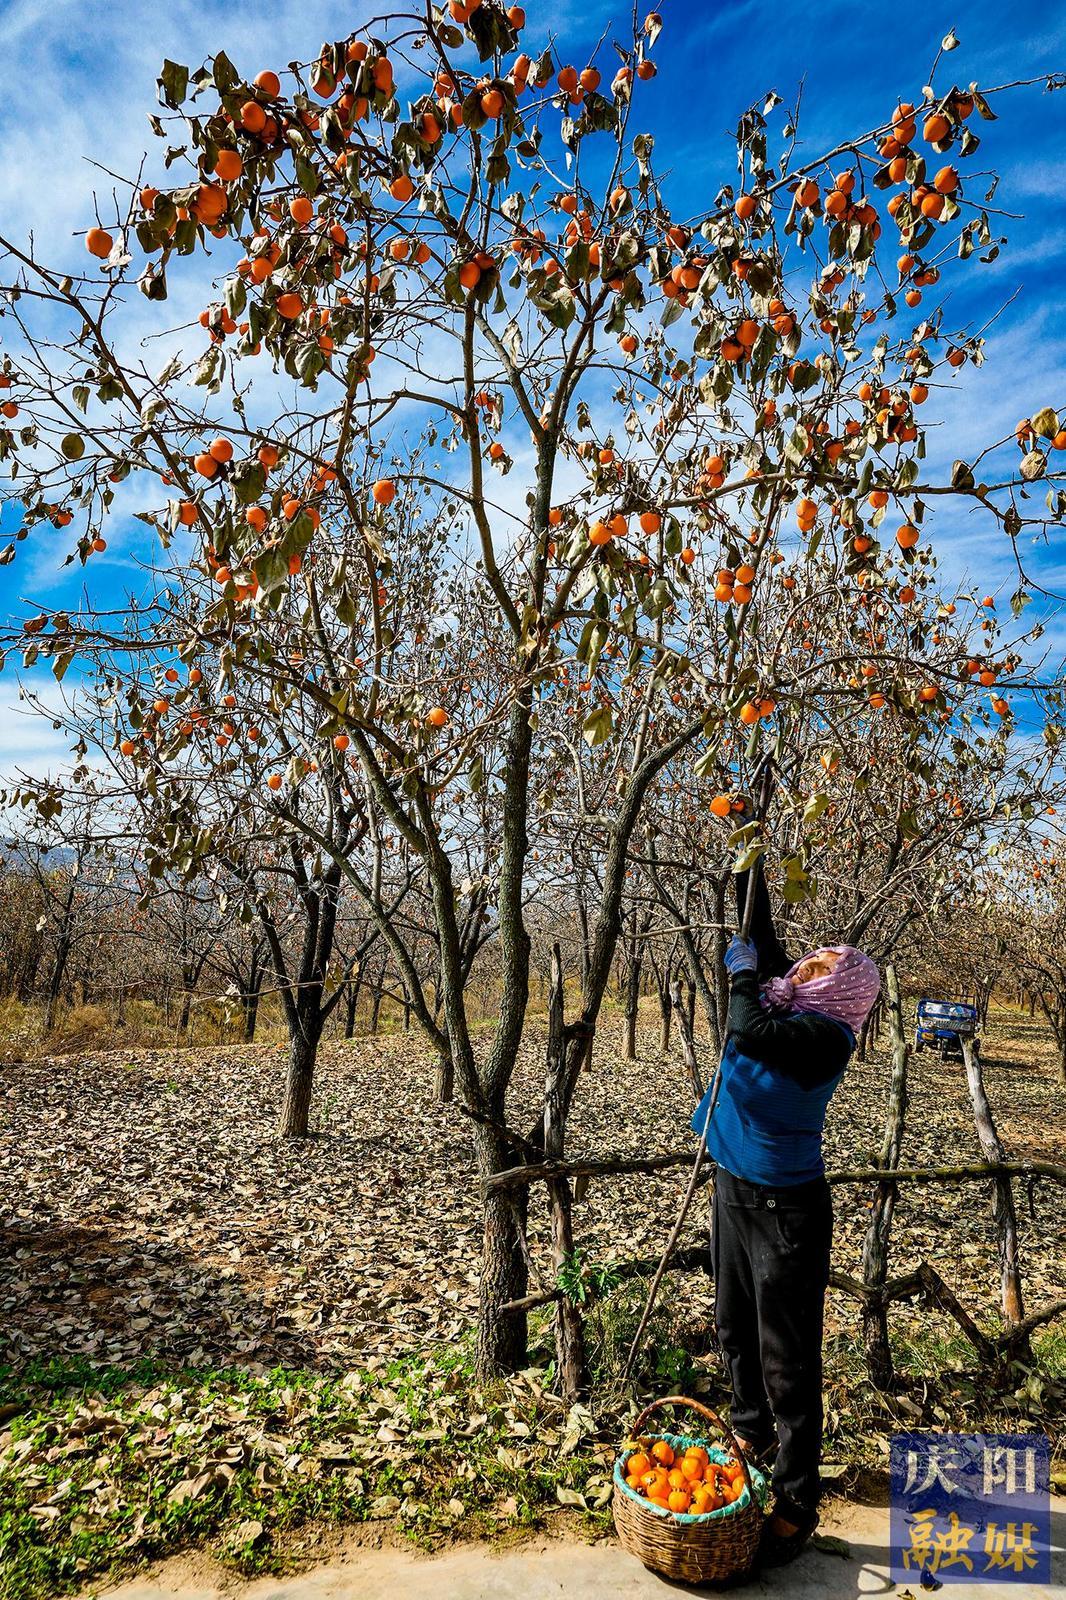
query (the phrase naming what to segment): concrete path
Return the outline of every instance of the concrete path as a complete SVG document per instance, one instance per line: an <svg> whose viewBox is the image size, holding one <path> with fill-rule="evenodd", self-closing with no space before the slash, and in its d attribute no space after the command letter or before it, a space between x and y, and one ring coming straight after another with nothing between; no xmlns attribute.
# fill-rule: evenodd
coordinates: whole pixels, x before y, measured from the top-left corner
<svg viewBox="0 0 1066 1600"><path fill-rule="evenodd" d="M153 1574L99 1594L101 1600L398 1600L562 1600L663 1600L684 1590L651 1574L612 1540L589 1545L568 1541L528 1543L501 1555L475 1544L460 1546L439 1557L426 1557L405 1549L354 1548L332 1562L287 1579L267 1578L244 1584L218 1570L193 1572L179 1560L163 1564ZM788 1568L769 1573L734 1592L748 1600L851 1600L861 1596L896 1596L911 1588L916 1600L925 1600L918 1582L896 1588L887 1575L888 1510L850 1506L828 1515L821 1532L849 1542L849 1557L812 1548ZM1053 1518L1051 1588L1024 1583L944 1582L939 1600L988 1600L996 1592L1006 1600L1047 1600L1066 1595L1066 1501L1058 1500Z"/></svg>

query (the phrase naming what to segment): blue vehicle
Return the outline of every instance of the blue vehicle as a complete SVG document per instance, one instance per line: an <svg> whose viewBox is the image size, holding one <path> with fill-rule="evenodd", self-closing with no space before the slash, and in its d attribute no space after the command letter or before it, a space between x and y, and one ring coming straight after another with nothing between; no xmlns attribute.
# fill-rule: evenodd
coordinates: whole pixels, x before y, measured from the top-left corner
<svg viewBox="0 0 1066 1600"><path fill-rule="evenodd" d="M962 1057L961 1039L965 1037L974 1040L978 1022L977 1007L963 1002L923 998L918 1001L914 1045L916 1051L924 1048L937 1050L941 1056Z"/></svg>

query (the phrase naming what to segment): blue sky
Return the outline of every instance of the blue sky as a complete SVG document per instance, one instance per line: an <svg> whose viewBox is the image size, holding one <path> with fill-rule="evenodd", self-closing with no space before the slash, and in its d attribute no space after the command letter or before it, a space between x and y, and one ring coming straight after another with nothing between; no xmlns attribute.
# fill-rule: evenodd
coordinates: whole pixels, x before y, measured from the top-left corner
<svg viewBox="0 0 1066 1600"><path fill-rule="evenodd" d="M664 31L654 51L660 76L640 88L640 124L656 136L656 166L673 170L672 190L692 212L709 205L720 182L732 178L728 135L742 110L771 88L791 103L802 81L801 145L796 162L883 121L899 97L916 99L941 38L953 24L961 41L936 81L986 86L1066 69L1066 7L1033 8L1009 25L1001 4L899 6L819 2L796 7L662 0ZM156 147L145 118L155 106L155 77L164 55L194 66L220 46L247 73L313 55L323 38L343 36L381 8L307 0L270 0L244 7L202 0L116 0L87 7L69 0L7 0L0 8L0 218L14 239L35 232L42 254L54 263L84 264L83 246L70 235L91 221L91 192L102 180L82 157L92 152L117 171L135 173L142 151ZM934 457L947 462L1011 430L1019 417L1048 404L1066 407L1066 344L1061 286L1066 276L1066 92L1049 95L1037 87L997 98L1000 121L980 126L984 146L969 168L995 167L1002 177L995 203L1022 217L992 221L1010 240L996 264L961 274L951 320L978 325L1009 301L988 337L988 364L979 372L965 367L952 394L935 397ZM96 602L115 602L128 586L142 586L136 563L150 556L137 523L108 529L109 551L88 569L59 570L60 541L33 541L0 574L0 616L18 608L23 597L53 605L74 603L84 582ZM582 66L609 18L625 8L595 0L538 6L529 0L526 36L539 48L553 32L563 56ZM937 512L936 546L949 570L986 588L1013 589L1008 550L990 558L984 541L979 570L971 562L972 523L957 512ZM10 669L0 680L0 773L18 762L42 760L41 733L15 710L16 685ZM1056 543L1035 555L1034 567L1050 587L1066 590L1066 559ZM143 304L138 313L171 326L178 308Z"/></svg>

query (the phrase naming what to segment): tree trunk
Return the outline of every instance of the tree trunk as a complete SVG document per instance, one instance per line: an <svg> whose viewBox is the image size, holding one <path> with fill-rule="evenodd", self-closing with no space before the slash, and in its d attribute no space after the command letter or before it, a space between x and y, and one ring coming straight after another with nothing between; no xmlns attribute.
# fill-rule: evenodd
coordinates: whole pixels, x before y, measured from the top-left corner
<svg viewBox="0 0 1066 1600"><path fill-rule="evenodd" d="M252 1043L255 1036L260 998L260 991L258 984L254 989L241 995L241 1004L244 1022L243 1033L243 1039L245 1043Z"/></svg>
<svg viewBox="0 0 1066 1600"><path fill-rule="evenodd" d="M629 1062L635 1062L637 1058L636 1042L637 1032L637 1014L635 1009L631 1009L628 994L625 1021L624 1046L624 1059Z"/></svg>
<svg viewBox="0 0 1066 1600"><path fill-rule="evenodd" d="M178 1025L178 1031L184 1033L188 1030L190 1022L192 994L187 988L183 990L182 1005Z"/></svg>
<svg viewBox="0 0 1066 1600"><path fill-rule="evenodd" d="M637 1057L636 1044L642 967L636 911L632 914L628 953L625 993L625 1014L624 1059L632 1063Z"/></svg>
<svg viewBox="0 0 1066 1600"><path fill-rule="evenodd" d="M346 1014L344 1036L346 1040L351 1040L354 1036L358 1003L362 982L361 978L349 979L346 997Z"/></svg>
<svg viewBox="0 0 1066 1600"><path fill-rule="evenodd" d="M660 1037L660 1050L664 1055L669 1052L671 1042L673 1001L669 975L665 974L659 992L661 1018Z"/></svg>
<svg viewBox="0 0 1066 1600"><path fill-rule="evenodd" d="M288 1069L283 1103L278 1125L278 1136L304 1138L309 1135L309 1119L314 1071L321 1028L321 1019L302 1016L298 1027L291 1037Z"/></svg>
<svg viewBox="0 0 1066 1600"><path fill-rule="evenodd" d="M46 1032L50 1032L55 1028L58 1004L71 947L70 940L62 936L57 945L54 963L49 986L44 1026Z"/></svg>
<svg viewBox="0 0 1066 1600"><path fill-rule="evenodd" d="M885 1128L879 1165L893 1171L899 1164L907 1106L907 1082L910 1052L904 1028L897 975L891 962L885 968L885 987L892 1040L892 1068ZM882 1291L887 1280L891 1229L897 1190L892 1182L878 1182L874 1189L869 1220L862 1253L862 1273L864 1286L876 1292ZM886 1306L880 1298L864 1303L862 1316L864 1345L869 1376L877 1389L888 1390L894 1379Z"/></svg>
<svg viewBox="0 0 1066 1600"><path fill-rule="evenodd" d="M678 1021L678 1028L681 1039L683 1061L693 1095L696 1102L702 1099L704 1088L699 1068L694 1038L693 1018L683 993L680 978L674 978L672 992L672 1005ZM690 993L694 994L694 989L690 989Z"/></svg>
<svg viewBox="0 0 1066 1600"><path fill-rule="evenodd" d="M989 1009L994 983L986 981L981 984L978 990L977 1006L981 1031L987 1031Z"/></svg>
<svg viewBox="0 0 1066 1600"><path fill-rule="evenodd" d="M866 1062L869 1041L873 1028L873 1008L861 1026L856 1048L856 1061Z"/></svg>
<svg viewBox="0 0 1066 1600"><path fill-rule="evenodd" d="M993 1179L994 1217L1001 1271L1001 1301L1003 1318L1009 1329L1024 1318L1016 1211L1010 1175L999 1175ZM971 1040L963 1038L962 1043L967 1079L979 1143L985 1160L991 1163L1002 1162L1006 1156L997 1132L984 1084L982 1065Z"/></svg>
<svg viewBox="0 0 1066 1600"><path fill-rule="evenodd" d="M382 1002L382 984L374 984L372 991L373 998L372 1003L370 1025L370 1031L372 1035L377 1035L379 1031L380 1014Z"/></svg>
<svg viewBox="0 0 1066 1600"><path fill-rule="evenodd" d="M482 1377L503 1376L523 1370L527 1359L528 1318L524 1311L503 1314L502 1307L527 1295L529 1284L524 1234L529 1190L516 1194L491 1189L484 1197L482 1254L477 1336L477 1371ZM475 1125L474 1138L478 1172L482 1179L504 1170L519 1157L493 1128Z"/></svg>
<svg viewBox="0 0 1066 1600"><path fill-rule="evenodd" d="M442 1055L438 1058L435 1081L435 1095L438 1103L443 1104L452 1102L454 1098L454 1064L449 1056Z"/></svg>

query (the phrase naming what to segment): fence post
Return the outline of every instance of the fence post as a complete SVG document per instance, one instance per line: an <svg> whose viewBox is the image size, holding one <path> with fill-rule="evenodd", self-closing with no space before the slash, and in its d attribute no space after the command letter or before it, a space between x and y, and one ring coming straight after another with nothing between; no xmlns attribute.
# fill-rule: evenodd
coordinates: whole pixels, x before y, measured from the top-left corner
<svg viewBox="0 0 1066 1600"><path fill-rule="evenodd" d="M998 1174L993 1179L994 1219L1001 1273L1001 1307L1004 1320L1009 1329L1024 1319L1017 1222L1011 1178L1006 1174ZM984 1083L982 1063L971 1039L963 1038L961 1042L970 1097L974 1112L977 1135L984 1159L992 1164L1007 1159L998 1135Z"/></svg>
<svg viewBox="0 0 1066 1600"><path fill-rule="evenodd" d="M565 1090L567 1053L564 1026L564 982L560 945L555 943L551 952L551 975L548 1000L548 1032L543 1131L544 1156L547 1161L562 1160L565 1150ZM584 1336L580 1309L563 1291L556 1303L556 1342L560 1378L564 1397L573 1402L581 1392L585 1382ZM547 1184L551 1215L553 1261L557 1273L573 1260L572 1192L568 1177L561 1175L550 1179Z"/></svg>

